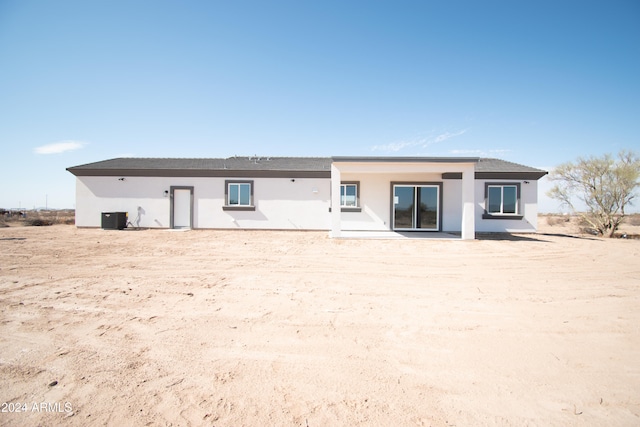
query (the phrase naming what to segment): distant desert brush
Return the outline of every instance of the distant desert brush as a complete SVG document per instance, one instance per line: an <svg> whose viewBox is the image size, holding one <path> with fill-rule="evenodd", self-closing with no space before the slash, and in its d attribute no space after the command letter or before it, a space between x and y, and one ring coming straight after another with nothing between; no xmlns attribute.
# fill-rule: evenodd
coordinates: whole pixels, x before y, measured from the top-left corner
<svg viewBox="0 0 640 427"><path fill-rule="evenodd" d="M8 210L2 209L3 213L0 219L0 226L4 227L20 225L29 226L48 226L56 224L72 225L75 224L75 211L71 209L57 210Z"/></svg>
<svg viewBox="0 0 640 427"><path fill-rule="evenodd" d="M552 226L556 226L568 223L572 222L571 221L571 216L567 215L550 215L545 217L548 225Z"/></svg>

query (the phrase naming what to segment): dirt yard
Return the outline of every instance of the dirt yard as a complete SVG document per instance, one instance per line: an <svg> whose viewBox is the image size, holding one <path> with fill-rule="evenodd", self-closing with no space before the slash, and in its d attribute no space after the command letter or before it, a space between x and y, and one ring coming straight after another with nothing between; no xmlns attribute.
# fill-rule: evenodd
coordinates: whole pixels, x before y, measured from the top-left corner
<svg viewBox="0 0 640 427"><path fill-rule="evenodd" d="M640 240L599 238L574 233L570 223L541 221L539 235L493 236L473 241L431 240L331 240L325 232L210 231L124 230L77 229L69 225L0 228L0 425L271 426L636 426L640 424Z"/></svg>

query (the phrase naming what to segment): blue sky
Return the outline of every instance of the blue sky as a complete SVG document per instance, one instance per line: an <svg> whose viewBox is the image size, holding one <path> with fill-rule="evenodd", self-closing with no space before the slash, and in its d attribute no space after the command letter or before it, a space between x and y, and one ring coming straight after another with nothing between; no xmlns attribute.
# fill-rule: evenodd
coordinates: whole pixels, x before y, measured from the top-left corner
<svg viewBox="0 0 640 427"><path fill-rule="evenodd" d="M640 151L640 3L636 0L583 1L346 1L162 1L69 1L0 0L0 139L4 180L0 194L0 207L74 208L75 178L64 168L120 156L153 157L223 157L235 155L308 156L352 155L411 156L468 156L495 157L546 169L581 156L615 153L624 147ZM540 194L541 211L557 210L557 203L545 199L543 181Z"/></svg>

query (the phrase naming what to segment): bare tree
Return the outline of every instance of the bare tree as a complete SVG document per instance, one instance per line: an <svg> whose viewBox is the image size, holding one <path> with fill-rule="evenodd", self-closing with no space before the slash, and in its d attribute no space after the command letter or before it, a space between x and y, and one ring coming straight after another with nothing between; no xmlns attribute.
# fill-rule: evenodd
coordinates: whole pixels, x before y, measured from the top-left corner
<svg viewBox="0 0 640 427"><path fill-rule="evenodd" d="M549 179L557 183L546 195L561 201L575 212L573 201L577 199L583 202L587 206L588 211L580 214L600 235L612 237L624 219L625 215L625 207L632 204L636 190L640 185L640 158L632 151L622 150L615 159L609 153L601 157L579 158L575 163L571 162L561 164L550 174Z"/></svg>

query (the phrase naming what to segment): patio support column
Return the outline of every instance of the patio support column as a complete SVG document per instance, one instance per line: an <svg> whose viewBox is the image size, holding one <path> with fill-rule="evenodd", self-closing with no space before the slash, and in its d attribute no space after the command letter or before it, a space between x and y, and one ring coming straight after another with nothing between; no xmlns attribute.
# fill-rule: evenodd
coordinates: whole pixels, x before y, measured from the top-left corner
<svg viewBox="0 0 640 427"><path fill-rule="evenodd" d="M330 237L340 237L341 231L341 219L340 196L341 172L333 163L331 166L331 226Z"/></svg>
<svg viewBox="0 0 640 427"><path fill-rule="evenodd" d="M475 169L473 165L462 172L462 213L461 236L462 240L471 240L475 239L474 194Z"/></svg>

